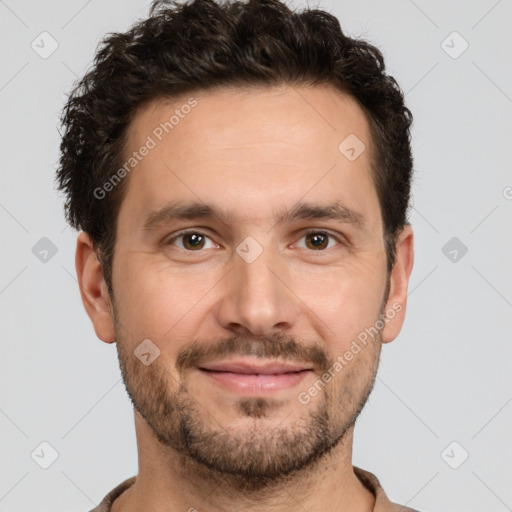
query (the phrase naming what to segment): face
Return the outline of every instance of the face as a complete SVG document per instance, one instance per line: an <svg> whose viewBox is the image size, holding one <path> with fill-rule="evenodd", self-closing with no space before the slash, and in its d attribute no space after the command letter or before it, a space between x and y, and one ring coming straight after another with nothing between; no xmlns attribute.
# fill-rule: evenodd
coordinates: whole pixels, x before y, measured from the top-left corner
<svg viewBox="0 0 512 512"><path fill-rule="evenodd" d="M340 442L364 406L375 380L382 341L389 341L400 331L403 302L396 308L396 298L404 296L399 275L386 302L386 257L380 208L369 166L370 137L366 117L353 99L328 86L294 88L283 86L275 88L213 91L170 101L157 100L137 112L128 132L127 158L144 145L151 148L128 176L126 194L120 209L112 276L114 317L113 333L98 320L94 323L100 339L116 341L123 378L134 405L165 449L176 451L219 473L234 474L251 482L275 479L311 465ZM353 133L367 148L356 158L341 142ZM162 127L178 109L180 113L167 133ZM393 308L393 319L381 320Z"/></svg>

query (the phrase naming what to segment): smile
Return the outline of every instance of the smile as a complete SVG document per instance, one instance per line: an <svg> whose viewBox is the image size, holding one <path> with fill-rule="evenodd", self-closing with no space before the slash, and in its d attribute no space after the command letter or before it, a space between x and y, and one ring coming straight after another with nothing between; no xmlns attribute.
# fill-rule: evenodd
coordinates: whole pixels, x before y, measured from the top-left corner
<svg viewBox="0 0 512 512"><path fill-rule="evenodd" d="M227 390L253 396L292 388L299 384L308 374L312 373L312 368L302 365L296 365L273 362L256 364L245 361L232 361L206 365L199 368L200 372L207 378Z"/></svg>

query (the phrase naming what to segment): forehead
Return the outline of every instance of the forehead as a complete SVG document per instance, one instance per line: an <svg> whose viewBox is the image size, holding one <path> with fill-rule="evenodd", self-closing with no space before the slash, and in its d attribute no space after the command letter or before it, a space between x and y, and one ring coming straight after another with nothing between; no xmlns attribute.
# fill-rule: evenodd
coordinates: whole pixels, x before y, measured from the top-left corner
<svg viewBox="0 0 512 512"><path fill-rule="evenodd" d="M184 199L219 205L228 210L238 210L241 220L263 221L270 212L291 206L302 198L319 203L341 200L350 207L350 203L364 209L372 208L377 200L371 178L369 153L370 141L368 122L362 110L354 99L329 86L283 86L261 88L221 89L153 101L138 110L127 132L126 159L136 151L139 159L129 174L127 192L121 207L119 219L142 221L150 210L160 208L171 200ZM358 152L366 147L356 159L346 150L352 147Z"/></svg>
<svg viewBox="0 0 512 512"><path fill-rule="evenodd" d="M340 142L339 138L348 131L369 142L368 123L365 115L355 99L330 85L294 86L282 84L270 87L255 86L242 88L220 87L205 91L200 91L173 98L157 98L137 109L127 133L128 146L138 147L150 134L159 144L168 145L192 137L194 143L200 141L208 142L208 149L220 148L235 141L248 145L266 142L278 144L285 141L290 144L303 142L312 136L319 135L325 139L325 145ZM308 143L299 147L306 152L312 152L314 148Z"/></svg>

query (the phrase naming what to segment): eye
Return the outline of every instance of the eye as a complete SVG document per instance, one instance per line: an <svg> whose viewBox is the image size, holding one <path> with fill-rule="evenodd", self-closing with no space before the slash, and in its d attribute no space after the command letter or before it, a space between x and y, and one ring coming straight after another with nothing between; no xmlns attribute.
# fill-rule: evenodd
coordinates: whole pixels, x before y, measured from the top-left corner
<svg viewBox="0 0 512 512"><path fill-rule="evenodd" d="M337 243L339 246L339 243L334 236L328 233L321 231L310 231L300 238L306 242L302 245L297 243L297 247L309 249L318 251L324 250L330 248Z"/></svg>
<svg viewBox="0 0 512 512"><path fill-rule="evenodd" d="M209 237L202 233L197 231L187 231L174 236L166 241L166 245L175 245L183 250L192 251L198 251L204 249L215 248L220 247L212 241Z"/></svg>

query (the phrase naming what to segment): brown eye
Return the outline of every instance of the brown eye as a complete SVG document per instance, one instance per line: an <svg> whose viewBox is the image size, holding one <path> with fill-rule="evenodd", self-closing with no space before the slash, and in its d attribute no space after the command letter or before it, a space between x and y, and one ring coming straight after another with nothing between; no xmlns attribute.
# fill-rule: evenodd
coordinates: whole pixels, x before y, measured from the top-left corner
<svg viewBox="0 0 512 512"><path fill-rule="evenodd" d="M309 249L316 250L320 250L325 249L328 245L329 239L329 235L325 233L317 232L319 233L310 233L305 236L306 241L306 245Z"/></svg>
<svg viewBox="0 0 512 512"><path fill-rule="evenodd" d="M195 233L188 234L182 235L183 239L183 244L186 249L191 250L199 249L203 248L205 243L205 239L202 235Z"/></svg>
<svg viewBox="0 0 512 512"><path fill-rule="evenodd" d="M196 252L203 249L213 248L218 247L209 237L199 232L190 231L188 232L183 232L175 236L167 241L166 244L171 245L175 245L183 250L192 251Z"/></svg>
<svg viewBox="0 0 512 512"><path fill-rule="evenodd" d="M343 245L340 239L334 235L327 232L321 231L315 231L311 230L311 231L305 233L300 239L296 246L302 249L307 249L311 251L319 251L323 252L324 250L332 248L338 245Z"/></svg>

